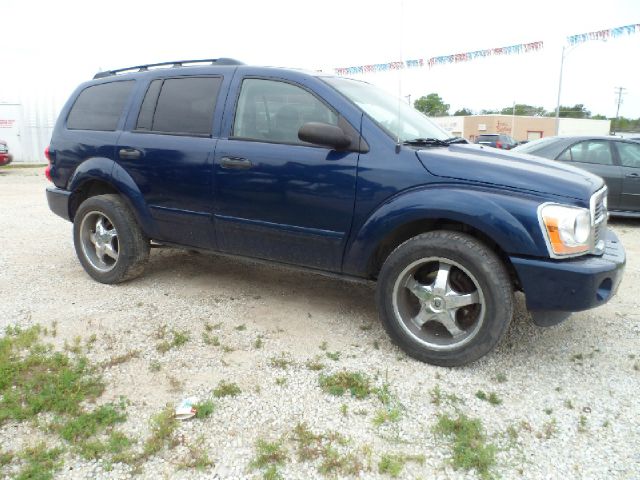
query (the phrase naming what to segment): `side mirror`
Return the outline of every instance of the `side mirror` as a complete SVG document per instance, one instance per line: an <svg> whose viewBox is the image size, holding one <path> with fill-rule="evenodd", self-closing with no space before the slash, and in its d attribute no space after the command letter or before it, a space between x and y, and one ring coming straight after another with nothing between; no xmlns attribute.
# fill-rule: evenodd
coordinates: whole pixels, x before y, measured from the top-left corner
<svg viewBox="0 0 640 480"><path fill-rule="evenodd" d="M340 127L324 123L316 122L309 122L301 126L298 132L298 138L304 142L330 147L336 149L344 149L351 144L351 140Z"/></svg>

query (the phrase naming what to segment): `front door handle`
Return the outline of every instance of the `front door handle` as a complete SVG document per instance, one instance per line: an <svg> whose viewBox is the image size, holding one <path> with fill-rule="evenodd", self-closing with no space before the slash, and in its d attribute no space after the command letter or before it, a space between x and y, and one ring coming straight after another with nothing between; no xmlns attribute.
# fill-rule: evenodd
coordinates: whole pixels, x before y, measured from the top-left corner
<svg viewBox="0 0 640 480"><path fill-rule="evenodd" d="M225 169L248 169L252 167L252 162L248 159L237 157L221 157L221 167Z"/></svg>
<svg viewBox="0 0 640 480"><path fill-rule="evenodd" d="M140 150L130 148L119 149L119 157L122 159L126 159L135 160L141 158L142 154Z"/></svg>
<svg viewBox="0 0 640 480"><path fill-rule="evenodd" d="M640 174L636 173L631 173L626 175L627 178L633 178L638 179L640 178Z"/></svg>

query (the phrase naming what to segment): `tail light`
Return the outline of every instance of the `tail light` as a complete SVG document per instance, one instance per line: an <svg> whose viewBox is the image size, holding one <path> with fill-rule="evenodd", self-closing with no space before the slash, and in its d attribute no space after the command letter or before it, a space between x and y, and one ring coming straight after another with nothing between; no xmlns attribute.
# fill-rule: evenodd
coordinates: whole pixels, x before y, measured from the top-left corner
<svg viewBox="0 0 640 480"><path fill-rule="evenodd" d="M497 141L496 144L496 148L501 148L499 149L503 148L503 145L501 141Z"/></svg>
<svg viewBox="0 0 640 480"><path fill-rule="evenodd" d="M44 151L44 154L48 162L48 164L46 168L45 169L45 177L50 181L52 181L51 176L51 161L50 150L50 146L47 146Z"/></svg>

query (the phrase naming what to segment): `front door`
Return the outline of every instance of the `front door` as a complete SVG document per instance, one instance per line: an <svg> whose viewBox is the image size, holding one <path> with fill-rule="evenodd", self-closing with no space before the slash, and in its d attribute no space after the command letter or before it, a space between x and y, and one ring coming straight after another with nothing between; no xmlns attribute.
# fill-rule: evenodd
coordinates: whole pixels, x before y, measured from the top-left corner
<svg viewBox="0 0 640 480"><path fill-rule="evenodd" d="M332 108L302 86L273 79L245 78L241 82L232 128L228 139L220 139L215 153L215 221L218 246L221 251L336 271L340 269L343 249L350 229L354 205L358 153L349 151L340 152L302 142L298 138L298 129L306 122L339 123L339 116Z"/></svg>
<svg viewBox="0 0 640 480"><path fill-rule="evenodd" d="M621 210L640 212L640 144L629 142L615 142L617 149L620 161L623 178L623 186L621 200Z"/></svg>

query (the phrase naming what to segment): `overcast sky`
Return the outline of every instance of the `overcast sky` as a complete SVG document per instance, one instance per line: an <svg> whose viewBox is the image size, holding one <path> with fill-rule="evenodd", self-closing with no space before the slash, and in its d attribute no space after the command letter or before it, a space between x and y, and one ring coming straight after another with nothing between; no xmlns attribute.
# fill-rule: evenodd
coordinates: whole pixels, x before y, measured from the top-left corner
<svg viewBox="0 0 640 480"><path fill-rule="evenodd" d="M284 66L329 71L333 68L429 57L537 41L545 42L541 52L479 59L459 64L358 76L397 94L411 95L412 100L435 91L454 109L465 107L475 110L505 107L516 101L555 109L561 51L568 35L640 23L640 0L576 1L455 1L398 0L374 1L323 0L319 2L236 0L223 2L115 0L100 2L63 0L48 2L29 0L2 0L2 31L0 101L24 101L53 98L56 104L65 100L78 83L90 79L97 70L178 59L232 57L249 64ZM640 118L640 33L604 42L592 41L571 48L566 55L561 104L584 103L593 114L616 115L615 86L627 87L620 115Z"/></svg>

